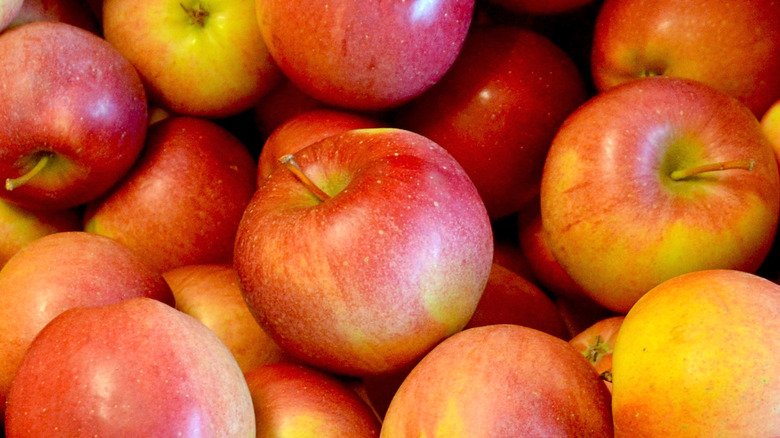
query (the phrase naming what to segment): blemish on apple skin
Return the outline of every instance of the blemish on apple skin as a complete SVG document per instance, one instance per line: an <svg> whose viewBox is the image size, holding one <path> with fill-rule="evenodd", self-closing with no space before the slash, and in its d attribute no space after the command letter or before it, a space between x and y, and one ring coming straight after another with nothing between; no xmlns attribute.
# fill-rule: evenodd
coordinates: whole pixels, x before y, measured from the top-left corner
<svg viewBox="0 0 780 438"><path fill-rule="evenodd" d="M436 201L433 202L434 207L439 207L439 203Z"/></svg>

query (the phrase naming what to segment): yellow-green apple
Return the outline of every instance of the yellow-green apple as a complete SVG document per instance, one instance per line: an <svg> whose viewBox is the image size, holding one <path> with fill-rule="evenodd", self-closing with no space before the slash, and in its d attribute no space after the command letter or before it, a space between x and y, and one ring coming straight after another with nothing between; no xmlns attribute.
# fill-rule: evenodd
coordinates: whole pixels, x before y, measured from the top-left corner
<svg viewBox="0 0 780 438"><path fill-rule="evenodd" d="M327 137L352 129L360 129L377 128L386 126L377 119L358 113L345 111L340 109L318 109L296 115L285 121L270 134L262 146L258 161L258 186L280 164L279 159L286 155L295 153L301 149Z"/></svg>
<svg viewBox="0 0 780 438"><path fill-rule="evenodd" d="M511 324L499 324L468 329L454 335L440 343L415 366L403 382L391 402L383 421L381 438L418 437L478 438L502 436L545 437L559 436L612 437L612 421L609 392L591 365L566 341L530 328Z"/></svg>
<svg viewBox="0 0 780 438"><path fill-rule="evenodd" d="M169 306L149 298L135 298L108 305L69 309L54 318L33 341L12 384L6 412L6 432L8 436L42 437L61 436L153 437L255 437L255 420L251 396L245 379L232 354L213 332L195 319Z"/></svg>
<svg viewBox="0 0 780 438"><path fill-rule="evenodd" d="M780 162L780 99L773 103L770 107L759 119L763 131L773 148L776 156Z"/></svg>
<svg viewBox="0 0 780 438"><path fill-rule="evenodd" d="M555 133L565 118L586 99L586 91L581 73L567 54L543 35L515 26L486 26L473 27L452 67L438 83L425 93L398 110L396 126L419 133L437 142L459 161L476 186L493 220L513 214L537 195L546 154Z"/></svg>
<svg viewBox="0 0 780 438"><path fill-rule="evenodd" d="M680 77L703 82L736 98L748 106L758 118L780 97L780 82L774 79L780 76L780 57L776 56L780 48L780 3L767 0L744 0L736 2L726 2L718 0L608 0L603 3L596 19L592 45L591 66L593 80L597 88L602 91L627 81L642 77L661 75Z"/></svg>
<svg viewBox="0 0 780 438"><path fill-rule="evenodd" d="M137 68L147 87L152 102L179 114L209 117L225 117L237 114L250 108L281 79L281 73L270 55L258 27L254 0L203 1L199 0L150 0L141 2L130 0L104 0L102 7L103 28L105 39L112 44Z"/></svg>
<svg viewBox="0 0 780 438"><path fill-rule="evenodd" d="M100 25L91 8L85 0L24 0L22 7L15 19L10 23L9 28L37 21L54 21L67 23L89 31L98 35L102 35Z"/></svg>
<svg viewBox="0 0 780 438"><path fill-rule="evenodd" d="M606 385L611 392L612 387L611 378L612 358L616 338L623 321L626 315L616 315L598 321L593 324L571 338L569 342L573 347L582 353L587 360L591 363Z"/></svg>
<svg viewBox="0 0 780 438"><path fill-rule="evenodd" d="M61 312L71 308L109 304L137 297L146 297L156 299L170 306L175 305L172 292L160 274L149 267L141 257L126 247L111 239L82 231L54 233L35 240L17 252L0 270L0 410L4 409L11 382L30 344L43 327Z"/></svg>
<svg viewBox="0 0 780 438"><path fill-rule="evenodd" d="M256 103L251 110L258 133L261 137L266 138L286 120L305 112L322 109L333 109L328 105L315 99L301 90L285 77Z"/></svg>
<svg viewBox="0 0 780 438"><path fill-rule="evenodd" d="M143 85L135 69L117 50L97 35L67 23L40 21L5 31L0 38L0 51L5 59L15 62L0 62L0 83L4 84L3 101L15 104L0 106L0 178L5 181L5 189L0 190L0 196L30 209L63 209L88 202L106 191L128 171L139 155L144 143L147 123L147 103Z"/></svg>
<svg viewBox="0 0 780 438"><path fill-rule="evenodd" d="M11 202L0 199L0 268L16 253L33 241L50 234L67 231L78 231L82 229L81 216L74 208L52 211L38 211L25 209Z"/></svg>
<svg viewBox="0 0 780 438"><path fill-rule="evenodd" d="M780 185L775 155L756 118L748 108L736 99L701 82L679 78L659 76L634 80L596 95L567 119L553 141L545 165L540 195L542 224L553 256L571 277L596 302L616 312L624 313L646 292L660 283L679 274L703 269L728 268L753 272L762 264L770 249L776 233L780 203Z"/></svg>
<svg viewBox="0 0 780 438"><path fill-rule="evenodd" d="M380 110L394 107L417 96L439 80L457 57L470 26L475 0L453 0L390 2L368 2L360 0L256 0L256 7L259 26L271 54L286 77L304 92L323 102L341 107L365 110Z"/></svg>
<svg viewBox="0 0 780 438"><path fill-rule="evenodd" d="M563 339L569 339L568 331L554 302L537 286L517 273L494 263L484 291L474 314L465 328L469 328L497 324L516 324L536 329Z"/></svg>
<svg viewBox="0 0 780 438"><path fill-rule="evenodd" d="M22 7L24 0L0 0L0 32L6 29L13 21L17 16Z"/></svg>
<svg viewBox="0 0 780 438"><path fill-rule="evenodd" d="M239 226L233 260L247 301L255 317L284 350L304 362L339 374L358 375L392 372L411 364L442 339L462 329L474 313L491 271L493 245L491 224L477 191L457 161L436 143L414 132L393 128L351 130L327 138L302 149L269 176L250 201Z"/></svg>
<svg viewBox="0 0 780 438"><path fill-rule="evenodd" d="M195 318L215 332L233 354L242 371L246 372L259 366L284 360L286 356L280 348L258 324L244 301L236 272L231 265L202 265L185 265L162 273L172 291L177 309Z"/></svg>
<svg viewBox="0 0 780 438"><path fill-rule="evenodd" d="M214 121L190 116L176 116L160 121L149 127L148 137L145 149L136 166L106 195L89 203L85 212L84 230L113 238L142 254L157 269L162 272L181 266L194 264L231 263L235 233L244 210L256 188L256 163L242 142Z"/></svg>
<svg viewBox="0 0 780 438"><path fill-rule="evenodd" d="M780 328L780 285L754 274L733 270L704 270L680 275L664 282L651 290L638 301L626 315L618 333L612 356L612 374L613 408L616 437L657 437L780 436L780 423L776 408L780 405L780 374L777 370L780 356L780 339L776 336Z"/></svg>
<svg viewBox="0 0 780 438"><path fill-rule="evenodd" d="M244 374L251 393L255 411L257 438L287 437L291 438L298 437L338 438L344 437L357 438L379 437L380 422L368 404L352 389L332 375L301 364L283 363L276 363L257 367Z"/></svg>

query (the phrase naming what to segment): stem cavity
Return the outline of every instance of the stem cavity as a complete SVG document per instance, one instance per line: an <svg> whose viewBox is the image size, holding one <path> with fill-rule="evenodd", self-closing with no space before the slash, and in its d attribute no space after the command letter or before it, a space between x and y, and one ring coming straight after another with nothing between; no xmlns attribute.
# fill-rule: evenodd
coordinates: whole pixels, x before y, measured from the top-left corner
<svg viewBox="0 0 780 438"><path fill-rule="evenodd" d="M297 162L295 160L292 154L283 155L278 161L285 166L289 171L295 175L297 179L303 183L312 193L317 199L323 202L331 198L331 197L317 186L314 183L301 169Z"/></svg>
<svg viewBox="0 0 780 438"><path fill-rule="evenodd" d="M43 153L34 167L25 173L15 178L7 178L5 182L5 187L7 191L11 191L25 184L30 180L41 172L45 168L53 154L51 153Z"/></svg>
<svg viewBox="0 0 780 438"><path fill-rule="evenodd" d="M191 8L187 7L181 2L180 5L184 11L188 14L189 18L190 24L199 26L203 27L208 16L210 15L208 11L204 8L199 1L196 5Z"/></svg>

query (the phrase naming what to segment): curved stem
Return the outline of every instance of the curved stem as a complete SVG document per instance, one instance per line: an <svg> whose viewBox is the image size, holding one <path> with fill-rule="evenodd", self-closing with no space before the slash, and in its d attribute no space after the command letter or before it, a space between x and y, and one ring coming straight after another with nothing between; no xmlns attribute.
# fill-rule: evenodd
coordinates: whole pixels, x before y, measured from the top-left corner
<svg viewBox="0 0 780 438"><path fill-rule="evenodd" d="M752 170L755 164L755 159L741 159L722 162L705 164L689 168L676 170L670 173L670 177L672 180L677 181L683 180L696 175L707 172L735 169Z"/></svg>
<svg viewBox="0 0 780 438"><path fill-rule="evenodd" d="M11 191L27 183L31 179L41 172L41 171L47 164L52 155L51 153L45 153L41 155L39 160L34 167L24 174L16 178L6 178L5 187L7 191Z"/></svg>
<svg viewBox="0 0 780 438"><path fill-rule="evenodd" d="M303 172L291 153L281 157L279 161L303 183L312 193L317 198L322 202L332 198L317 186Z"/></svg>

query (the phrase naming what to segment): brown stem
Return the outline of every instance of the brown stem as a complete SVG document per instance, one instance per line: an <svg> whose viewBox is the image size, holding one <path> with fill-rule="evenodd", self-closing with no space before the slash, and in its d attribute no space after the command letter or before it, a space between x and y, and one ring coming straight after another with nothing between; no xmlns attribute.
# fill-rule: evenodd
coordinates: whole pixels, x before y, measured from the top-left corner
<svg viewBox="0 0 780 438"><path fill-rule="evenodd" d="M182 3L179 4L189 16L191 24L195 25L204 26L205 20L210 15L208 11L198 2L193 8L189 8Z"/></svg>
<svg viewBox="0 0 780 438"><path fill-rule="evenodd" d="M281 157L279 161L303 183L321 202L323 202L331 198L328 194L315 185L313 181L304 174L300 167L291 154L288 154Z"/></svg>
<svg viewBox="0 0 780 438"><path fill-rule="evenodd" d="M40 156L39 160L33 168L26 172L26 173L15 178L7 178L5 184L6 191L11 191L23 185L38 174L44 169L52 155L51 153L45 153Z"/></svg>
<svg viewBox="0 0 780 438"><path fill-rule="evenodd" d="M677 181L683 180L696 175L707 172L737 169L741 169L751 171L755 164L755 160L751 159L741 159L722 162L705 164L689 168L676 170L670 173L670 177L672 180Z"/></svg>

